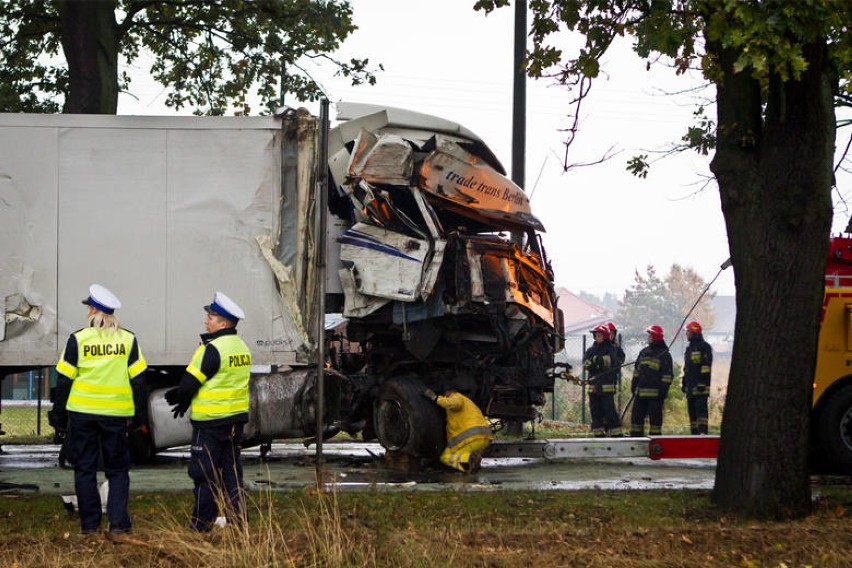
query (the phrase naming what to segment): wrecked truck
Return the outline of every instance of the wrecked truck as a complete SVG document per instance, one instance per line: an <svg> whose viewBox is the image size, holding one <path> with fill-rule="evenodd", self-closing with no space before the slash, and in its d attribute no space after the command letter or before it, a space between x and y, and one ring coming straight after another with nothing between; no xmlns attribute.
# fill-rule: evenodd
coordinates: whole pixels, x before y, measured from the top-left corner
<svg viewBox="0 0 852 568"><path fill-rule="evenodd" d="M561 316L556 304L552 274L528 200L484 142L459 124L399 109L338 104L338 124L330 130L304 109L286 111L274 117L163 117L0 114L0 298L5 316L0 323L0 375L54 365L69 333L85 324L80 301L91 281L103 283L122 297L121 323L136 334L149 365L144 387L136 391L138 413L130 429L134 458L140 461L163 449L189 443L191 430L187 416L174 420L163 393L177 383L203 332L201 307L219 289L235 298L247 314L237 329L253 352L250 416L245 432L245 445L269 444L273 439L327 437L341 431L379 441L386 450L424 458L435 458L445 445L442 410L422 396L423 389L454 389L468 394L495 423L532 421L553 387L553 356L561 347ZM318 337L313 323L323 307L344 322ZM317 388L317 342L323 340L327 357L321 390ZM326 239L317 238L318 214L325 215ZM322 432L317 432L317 408L323 408ZM60 438L64 421L54 419Z"/></svg>

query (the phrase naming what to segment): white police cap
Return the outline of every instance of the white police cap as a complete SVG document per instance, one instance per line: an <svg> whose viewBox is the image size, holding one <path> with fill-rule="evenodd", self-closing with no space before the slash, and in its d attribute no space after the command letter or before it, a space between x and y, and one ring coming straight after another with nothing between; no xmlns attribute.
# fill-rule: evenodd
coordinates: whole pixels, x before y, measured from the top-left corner
<svg viewBox="0 0 852 568"><path fill-rule="evenodd" d="M107 314L113 314L115 310L121 308L121 303L117 297L110 291L106 288L98 284L92 284L89 288L89 297L81 302L95 308Z"/></svg>
<svg viewBox="0 0 852 568"><path fill-rule="evenodd" d="M219 315L233 322L244 319L245 315L242 309L232 300L222 292L217 291L211 304L204 306L204 309L209 313Z"/></svg>

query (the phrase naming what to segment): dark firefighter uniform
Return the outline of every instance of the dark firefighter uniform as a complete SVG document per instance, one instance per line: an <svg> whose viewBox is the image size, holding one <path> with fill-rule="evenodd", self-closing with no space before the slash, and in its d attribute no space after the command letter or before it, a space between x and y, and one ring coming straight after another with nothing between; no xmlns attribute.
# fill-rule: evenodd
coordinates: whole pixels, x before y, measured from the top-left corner
<svg viewBox="0 0 852 568"><path fill-rule="evenodd" d="M91 533L98 530L102 517L102 504L97 482L98 459L103 455L103 466L109 487L106 509L110 532L118 533L131 531L131 519L128 511L130 458L127 439L127 426L136 412L131 382L142 382L147 365L134 334L122 328L87 327L74 332L69 338L56 366L58 377L59 406L67 409L69 422L68 443L68 456L74 467L75 486L82 533ZM83 303L111 316L121 305L117 298L103 286L93 285L90 289L90 296Z"/></svg>
<svg viewBox="0 0 852 568"><path fill-rule="evenodd" d="M445 410L447 419L446 426L447 445L440 457L440 461L449 467L462 471L469 471L473 472L478 469L479 459L483 450L492 442L493 436L490 425L474 402L460 393L452 391L442 396L434 397L435 402ZM471 455L476 456L471 463Z"/></svg>
<svg viewBox="0 0 852 568"><path fill-rule="evenodd" d="M651 342L648 346L641 350L635 363L631 389L635 396L631 417L631 436L640 437L644 435L644 425L646 416L650 424L650 435L658 435L662 434L663 414L663 405L672 381L673 369L672 357L660 333L660 338Z"/></svg>
<svg viewBox="0 0 852 568"><path fill-rule="evenodd" d="M685 350L682 390L686 394L691 433L695 435L708 434L708 400L710 392L712 358L712 347L704 340L701 331L690 331L688 327L689 342Z"/></svg>
<svg viewBox="0 0 852 568"><path fill-rule="evenodd" d="M178 387L167 392L166 401L173 406L175 417L181 416L190 408L190 417L193 428L190 461L188 473L194 484L195 503L189 529L197 531L209 531L219 515L218 498L224 498L228 520L239 525L245 521L245 498L242 485L243 476L240 453L244 425L248 420L251 355L246 343L238 336L235 326L200 335L202 341L181 379ZM213 303L204 308L210 313L216 313L235 323L244 316L241 309L223 294L217 292Z"/></svg>
<svg viewBox="0 0 852 568"><path fill-rule="evenodd" d="M591 432L593 436L600 437L607 435L615 436L621 436L622 432L619 414L616 409L614 397L618 378L618 372L620 365L620 357L614 344L604 335L603 341L594 343L586 351L584 355L584 368L587 372L588 382L589 407L591 418ZM592 333L602 333L599 325Z"/></svg>

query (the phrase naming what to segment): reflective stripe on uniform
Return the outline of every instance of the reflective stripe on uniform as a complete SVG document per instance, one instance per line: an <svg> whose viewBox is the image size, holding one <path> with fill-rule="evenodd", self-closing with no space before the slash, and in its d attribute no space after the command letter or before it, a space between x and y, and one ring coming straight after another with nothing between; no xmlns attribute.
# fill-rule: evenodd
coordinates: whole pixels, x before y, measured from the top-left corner
<svg viewBox="0 0 852 568"><path fill-rule="evenodd" d="M639 398L655 398L659 397L659 389L655 388L638 388L638 394Z"/></svg>
<svg viewBox="0 0 852 568"><path fill-rule="evenodd" d="M448 447L453 448L465 443L467 443L477 437L490 439L493 437L491 429L485 426L476 426L467 429L449 439L447 443Z"/></svg>

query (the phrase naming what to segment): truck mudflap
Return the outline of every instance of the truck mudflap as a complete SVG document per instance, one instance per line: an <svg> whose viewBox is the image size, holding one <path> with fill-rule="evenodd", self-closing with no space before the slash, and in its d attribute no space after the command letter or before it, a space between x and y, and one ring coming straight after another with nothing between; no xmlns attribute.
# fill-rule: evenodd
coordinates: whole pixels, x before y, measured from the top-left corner
<svg viewBox="0 0 852 568"><path fill-rule="evenodd" d="M646 457L654 460L670 459L716 458L718 454L719 436L657 436L653 437L597 438L582 438L501 442L493 442L486 451L485 456L495 458L541 458L549 460L588 458L613 458Z"/></svg>

